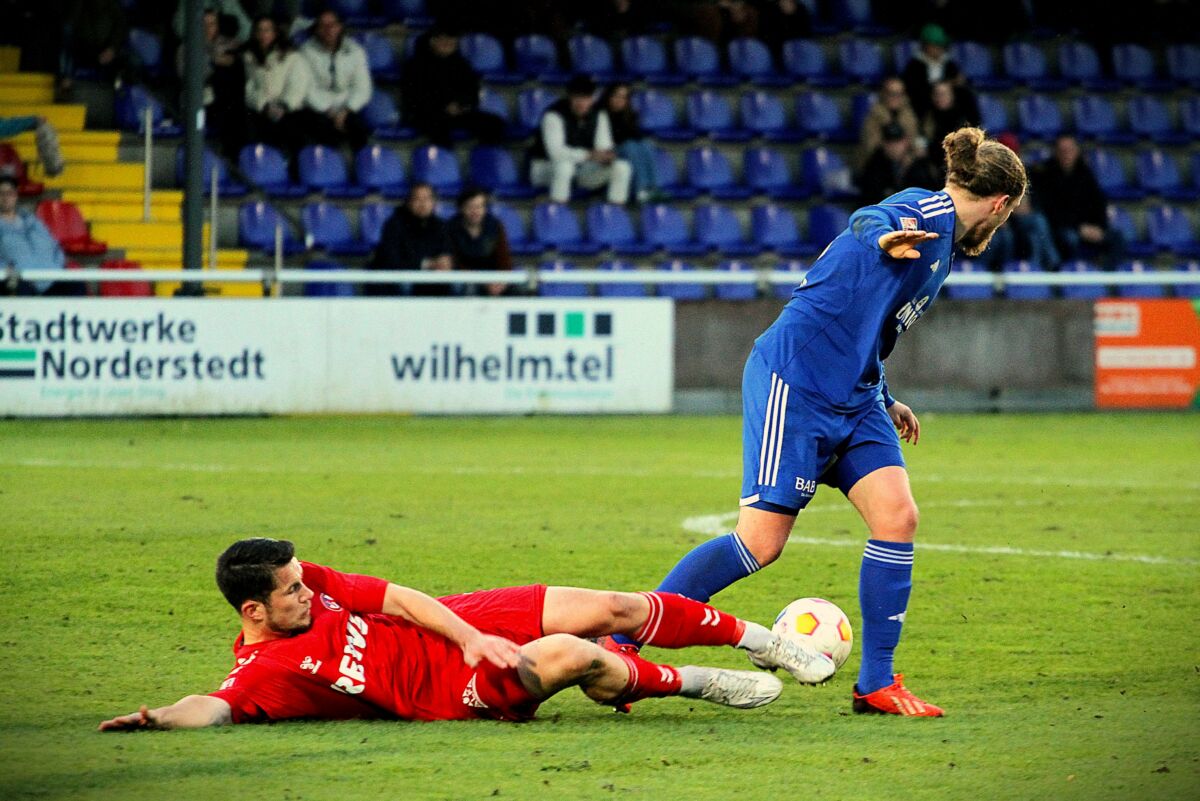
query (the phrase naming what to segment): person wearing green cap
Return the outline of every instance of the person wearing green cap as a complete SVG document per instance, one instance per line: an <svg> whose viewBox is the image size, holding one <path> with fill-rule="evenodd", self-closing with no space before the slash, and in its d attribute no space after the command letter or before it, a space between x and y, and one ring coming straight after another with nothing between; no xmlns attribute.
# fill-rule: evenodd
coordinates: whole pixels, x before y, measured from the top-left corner
<svg viewBox="0 0 1200 801"><path fill-rule="evenodd" d="M932 86L940 81L951 81L957 86L965 84L965 79L958 64L948 54L949 39L944 29L937 24L928 24L921 29L919 36L919 48L905 67L902 76L911 104L918 119L923 118L930 108Z"/></svg>

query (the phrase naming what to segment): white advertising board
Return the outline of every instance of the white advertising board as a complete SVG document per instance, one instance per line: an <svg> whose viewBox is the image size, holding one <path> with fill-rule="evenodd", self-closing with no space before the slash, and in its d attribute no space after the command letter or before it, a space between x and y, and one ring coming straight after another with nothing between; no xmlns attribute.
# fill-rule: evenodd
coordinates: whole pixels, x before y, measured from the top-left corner
<svg viewBox="0 0 1200 801"><path fill-rule="evenodd" d="M670 411L673 386L674 319L671 301L664 299L353 299L337 300L35 299L0 299L0 416L38 416L383 412L438 413L594 413Z"/></svg>

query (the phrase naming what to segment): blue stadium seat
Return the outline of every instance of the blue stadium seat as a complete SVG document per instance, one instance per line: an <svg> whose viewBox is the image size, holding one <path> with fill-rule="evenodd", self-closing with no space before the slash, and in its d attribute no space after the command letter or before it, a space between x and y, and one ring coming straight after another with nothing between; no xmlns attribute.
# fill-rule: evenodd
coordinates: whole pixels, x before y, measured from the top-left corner
<svg viewBox="0 0 1200 801"><path fill-rule="evenodd" d="M1200 87L1200 45L1192 44L1176 44L1167 46L1166 55L1169 75L1179 86L1189 86L1195 89Z"/></svg>
<svg viewBox="0 0 1200 801"><path fill-rule="evenodd" d="M504 94L485 85L481 87L478 104L479 110L494 114L509 123L512 119L512 113L507 98Z"/></svg>
<svg viewBox="0 0 1200 801"><path fill-rule="evenodd" d="M1106 214L1108 227L1112 228L1119 232L1124 240L1127 252L1133 257L1152 256L1156 249L1140 232L1140 226L1131 213L1117 204L1111 203L1107 205Z"/></svg>
<svg viewBox="0 0 1200 801"><path fill-rule="evenodd" d="M1078 285L1062 285L1060 289L1063 299L1088 300L1093 300L1106 297L1108 291L1106 286L1101 284L1082 284ZM1090 262L1083 260L1074 260L1062 264L1059 271L1064 274L1097 275L1101 272Z"/></svg>
<svg viewBox="0 0 1200 801"><path fill-rule="evenodd" d="M355 37L365 50L369 70L375 79L386 81L398 81L401 74L401 61L396 52L390 37L376 31L367 31Z"/></svg>
<svg viewBox="0 0 1200 801"><path fill-rule="evenodd" d="M666 48L659 38L646 35L640 35L622 39L620 47L624 69L629 74L654 85L666 86L683 84L686 79L671 68Z"/></svg>
<svg viewBox="0 0 1200 801"><path fill-rule="evenodd" d="M796 99L796 118L797 126L812 136L825 140L837 142L851 142L857 139L859 133L851 128L837 102L827 95L819 92L801 92Z"/></svg>
<svg viewBox="0 0 1200 801"><path fill-rule="evenodd" d="M781 299L787 299L791 297L795 289L802 281L809 267L808 263L797 259L790 259L775 265L774 271L778 272L794 274L795 278L790 283L778 283L772 282L772 296Z"/></svg>
<svg viewBox="0 0 1200 801"><path fill-rule="evenodd" d="M415 138L416 130L400 124L400 114L393 97L388 93L380 89L376 88L363 112L364 122L373 129L376 138L392 141L397 140L409 140Z"/></svg>
<svg viewBox="0 0 1200 801"><path fill-rule="evenodd" d="M371 13L371 0L332 0L325 4L332 10L336 11L346 24L353 27L372 28L385 24L386 19Z"/></svg>
<svg viewBox="0 0 1200 801"><path fill-rule="evenodd" d="M775 68L770 51L763 41L750 37L740 37L729 42L727 52L731 70L743 80L763 86L785 86L791 83L790 77Z"/></svg>
<svg viewBox="0 0 1200 801"><path fill-rule="evenodd" d="M1140 186L1147 194L1159 196L1169 200L1189 201L1196 200L1200 195L1196 188L1185 184L1182 179L1178 164L1172 156L1158 149L1138 153L1135 162L1135 171Z"/></svg>
<svg viewBox="0 0 1200 801"><path fill-rule="evenodd" d="M297 239L288 222L275 208L266 202L258 201L243 204L239 209L238 239L242 246L261 250L273 254L275 246L275 231L277 223L283 227L283 250L285 255L294 255L304 250L303 244Z"/></svg>
<svg viewBox="0 0 1200 801"><path fill-rule="evenodd" d="M396 197L405 193L407 184L403 162L397 154L389 148L376 144L362 148L355 156L355 169L358 183L369 190L380 193L388 197Z"/></svg>
<svg viewBox="0 0 1200 801"><path fill-rule="evenodd" d="M694 226L697 233L697 241L709 248L715 250L728 257L738 258L756 256L762 250L754 241L748 241L737 216L729 207L719 204L702 204L694 208Z"/></svg>
<svg viewBox="0 0 1200 801"><path fill-rule="evenodd" d="M162 73L162 44L158 36L151 32L140 28L130 28L128 36L128 45L133 65L141 70L150 77L156 77Z"/></svg>
<svg viewBox="0 0 1200 801"><path fill-rule="evenodd" d="M518 95L517 102L517 123L526 135L538 131L543 112L558 99L557 93L541 87L523 89Z"/></svg>
<svg viewBox="0 0 1200 801"><path fill-rule="evenodd" d="M1117 295L1122 298L1137 299L1158 299L1166 297L1166 288L1161 284L1150 284L1116 283L1116 289ZM1135 260L1120 264L1117 269L1117 273L1142 274L1152 274L1156 272L1154 268L1139 260Z"/></svg>
<svg viewBox="0 0 1200 801"><path fill-rule="evenodd" d="M1059 48L1058 56L1060 72L1065 80L1088 90L1101 91L1112 91L1120 86L1117 82L1105 77L1100 59L1095 49L1088 43L1080 41L1062 43Z"/></svg>
<svg viewBox="0 0 1200 801"><path fill-rule="evenodd" d="M808 221L808 243L815 253L819 253L848 226L849 214L841 207L828 204L820 204L810 207Z"/></svg>
<svg viewBox="0 0 1200 801"><path fill-rule="evenodd" d="M448 199L438 199L435 204L434 214L440 219L444 221L450 220L457 212L457 207L455 201Z"/></svg>
<svg viewBox="0 0 1200 801"><path fill-rule="evenodd" d="M990 284L959 284L949 280L945 286L946 298L954 300L982 300L991 299L994 295L994 287ZM953 273L967 275L987 275L988 271L975 260L967 258L957 258L953 264Z"/></svg>
<svg viewBox="0 0 1200 801"><path fill-rule="evenodd" d="M1200 249L1187 214L1184 210L1164 205L1150 209L1147 221L1147 226L1150 244L1160 251L1166 251L1185 258L1200 256Z"/></svg>
<svg viewBox="0 0 1200 801"><path fill-rule="evenodd" d="M842 70L852 81L871 86L877 85L891 67L885 63L884 52L877 43L861 39L850 39L839 44L839 58Z"/></svg>
<svg viewBox="0 0 1200 801"><path fill-rule="evenodd" d="M766 194L773 199L782 200L796 200L807 197L804 187L797 184L794 180L787 162L782 153L771 148L753 147L743 151L743 174L746 185L755 192Z"/></svg>
<svg viewBox="0 0 1200 801"><path fill-rule="evenodd" d="M633 283L598 283L597 288L598 294L603 297L646 297L648 293L645 284ZM622 260L608 260L598 264L598 269L615 273L636 271L638 266L630 262Z"/></svg>
<svg viewBox="0 0 1200 801"><path fill-rule="evenodd" d="M674 45L675 64L679 72L694 79L703 85L718 86L734 85L738 82L737 78L722 71L720 54L713 43L707 39L697 36L677 38Z"/></svg>
<svg viewBox="0 0 1200 801"><path fill-rule="evenodd" d="M737 121L733 106L726 97L711 90L705 89L690 93L686 99L687 120L690 126L700 134L708 136L715 140L736 142L747 141L751 138L751 133L740 126Z"/></svg>
<svg viewBox="0 0 1200 801"><path fill-rule="evenodd" d="M152 129L158 137L178 137L183 132L180 126L166 122L164 108L161 102L144 86L133 85L125 87L118 91L114 105L115 114L118 126L123 130L144 134L145 110L150 109Z"/></svg>
<svg viewBox="0 0 1200 801"><path fill-rule="evenodd" d="M1195 283L1183 284L1175 284L1174 291L1176 297L1187 298L1195 300L1200 298L1200 261L1193 260L1178 265L1177 272L1184 273L1195 277Z"/></svg>
<svg viewBox="0 0 1200 801"><path fill-rule="evenodd" d="M383 202L371 202L361 206L359 219L361 235L364 242L373 247L377 246L381 238L383 226L394 212L394 208L391 204Z"/></svg>
<svg viewBox="0 0 1200 801"><path fill-rule="evenodd" d="M601 249L610 249L618 254L626 256L645 256L654 252L654 246L640 241L632 219L624 206L606 203L594 203L586 210L587 238Z"/></svg>
<svg viewBox="0 0 1200 801"><path fill-rule="evenodd" d="M851 30L857 34L865 36L882 36L894 33L888 26L876 23L874 17L872 0L842 0L832 6L834 24L841 30Z"/></svg>
<svg viewBox="0 0 1200 801"><path fill-rule="evenodd" d="M544 202L535 206L533 214L533 236L548 249L555 249L567 255L593 255L601 250L600 246L585 239L578 219L573 210L566 204L549 202Z"/></svg>
<svg viewBox="0 0 1200 801"><path fill-rule="evenodd" d="M1038 45L1028 42L1010 42L1003 47L1003 59L1007 76L1015 81L1038 91L1056 91L1064 88L1066 82L1051 76L1045 53Z"/></svg>
<svg viewBox="0 0 1200 801"><path fill-rule="evenodd" d="M851 96L850 105L850 130L853 131L861 132L865 121L875 100L874 94L867 92L860 92Z"/></svg>
<svg viewBox="0 0 1200 801"><path fill-rule="evenodd" d="M1180 118L1182 130L1193 140L1200 139L1200 95L1192 95L1180 100Z"/></svg>
<svg viewBox="0 0 1200 801"><path fill-rule="evenodd" d="M1190 172L1191 170L1192 182L1192 187L1198 191L1200 191L1200 151L1192 153Z"/></svg>
<svg viewBox="0 0 1200 801"><path fill-rule="evenodd" d="M576 269L573 264L560 260L546 261L539 265L539 272L538 295L546 297L589 297L589 290L588 285L580 283L571 283L553 280L553 275L572 272Z"/></svg>
<svg viewBox="0 0 1200 801"><path fill-rule="evenodd" d="M647 132L660 139L676 141L689 141L695 137L695 131L679 123L676 104L671 94L653 88L633 92L630 101L633 108L638 112L640 125Z"/></svg>
<svg viewBox="0 0 1200 801"><path fill-rule="evenodd" d="M311 190L322 193L331 198L360 198L366 195L367 189L350 181L346 165L339 150L320 145L304 147L298 155L298 170L301 182Z"/></svg>
<svg viewBox="0 0 1200 801"><path fill-rule="evenodd" d="M423 182L431 184L438 193L455 194L462 188L462 182L459 162L453 150L430 145L414 149L411 158L411 174L414 182Z"/></svg>
<svg viewBox="0 0 1200 801"><path fill-rule="evenodd" d="M481 145L474 148L469 155L471 181L500 198L527 199L536 196L539 190L529 185L522 170L510 152L503 147L486 145Z"/></svg>
<svg viewBox="0 0 1200 801"><path fill-rule="evenodd" d="M1019 98L1017 106L1021 135L1026 138L1043 139L1052 139L1064 130L1062 114L1057 102L1047 95L1031 94Z"/></svg>
<svg viewBox="0 0 1200 801"><path fill-rule="evenodd" d="M963 41L952 43L950 51L951 57L958 63L963 74L974 87L983 90L1003 90L1012 87L1012 82L1008 77L997 74L991 50L986 46L976 42Z"/></svg>
<svg viewBox="0 0 1200 801"><path fill-rule="evenodd" d="M572 36L568 42L568 48L574 72L587 74L600 81L610 80L615 74L615 64L613 52L607 41L596 36L584 33Z"/></svg>
<svg viewBox="0 0 1200 801"><path fill-rule="evenodd" d="M427 27L431 22L425 0L380 0L380 11L388 21L403 22L414 28Z"/></svg>
<svg viewBox="0 0 1200 801"><path fill-rule="evenodd" d="M307 188L290 182L287 160L280 151L268 145L259 143L244 146L239 155L239 170L255 185L273 197L301 197L307 194Z"/></svg>
<svg viewBox="0 0 1200 801"><path fill-rule="evenodd" d="M210 194L213 174L216 173L218 196L224 198L235 198L244 196L247 192L247 188L231 178L226 164L222 158L205 146L203 153L202 161L203 181L203 190L206 195ZM179 148L177 152L175 170L177 184L183 186L185 182L186 153L184 148Z"/></svg>
<svg viewBox="0 0 1200 801"><path fill-rule="evenodd" d="M1100 187L1108 198L1114 200L1135 200L1144 197L1145 193L1137 187L1130 184L1124 164L1119 156L1110 151L1098 147L1085 152L1085 159L1092 170Z"/></svg>
<svg viewBox="0 0 1200 801"><path fill-rule="evenodd" d="M699 256L704 254L706 247L692 239L691 227L679 209L665 204L650 204L642 207L641 216L643 240L656 248L666 249L670 254L678 256Z"/></svg>
<svg viewBox="0 0 1200 801"><path fill-rule="evenodd" d="M1107 99L1097 94L1086 94L1072 100L1072 106L1076 133L1083 138L1095 139L1108 144L1130 144L1137 139L1132 133L1122 130L1118 121L1116 107Z"/></svg>
<svg viewBox="0 0 1200 801"><path fill-rule="evenodd" d="M991 133L997 133L1009 130L1009 113L1004 101L993 95L981 93L977 96L982 126Z"/></svg>
<svg viewBox="0 0 1200 801"><path fill-rule="evenodd" d="M739 260L728 260L722 262L718 267L720 271L745 275L745 281L736 283L720 283L715 285L715 295L718 300L737 301L752 300L758 298L757 279L752 265L747 262Z"/></svg>
<svg viewBox="0 0 1200 801"><path fill-rule="evenodd" d="M756 136L761 136L769 141L786 142L795 142L804 138L804 132L790 125L784 105L779 98L765 91L755 91L743 94L740 100L740 114L743 126Z"/></svg>
<svg viewBox="0 0 1200 801"><path fill-rule="evenodd" d="M306 242L311 242L313 246L336 255L363 256L370 252L371 246L363 240L355 236L353 228L347 215L339 206L324 201L307 204L302 211L302 220L306 236Z"/></svg>
<svg viewBox="0 0 1200 801"><path fill-rule="evenodd" d="M477 32L464 35L460 40L460 51L473 68L486 80L493 83L519 83L522 79L522 75L508 69L503 48L499 40L487 33Z"/></svg>
<svg viewBox="0 0 1200 801"><path fill-rule="evenodd" d="M657 295L664 297L669 297L678 301L691 301L707 299L709 293L707 285L696 283L659 283L657 287ZM688 263L678 260L673 260L660 264L657 269L664 272L680 273L695 272L695 267Z"/></svg>
<svg viewBox="0 0 1200 801"><path fill-rule="evenodd" d="M560 82L566 80L568 74L559 67L557 49L552 39L542 34L530 34L517 37L513 44L514 55L517 69L529 78L535 78L543 82Z"/></svg>
<svg viewBox="0 0 1200 801"><path fill-rule="evenodd" d="M304 284L303 293L305 297L333 298L340 297L354 297L356 293L354 284L347 282L311 282ZM334 272L347 270L345 265L327 260L315 260L305 265L305 270Z"/></svg>
<svg viewBox="0 0 1200 801"><path fill-rule="evenodd" d="M492 202L489 211L501 224L504 228L509 242L510 249L514 255L539 255L545 251L544 246L530 235L523 216L515 209L505 204L498 202Z"/></svg>
<svg viewBox="0 0 1200 801"><path fill-rule="evenodd" d="M1016 284L1006 283L1004 290L1004 296L1009 299L1024 300L1045 300L1052 297L1051 287L1044 284ZM1039 275L1044 273L1040 266L1033 262L1025 260L1008 262L1003 265L1003 270L1006 275Z"/></svg>
<svg viewBox="0 0 1200 801"><path fill-rule="evenodd" d="M724 199L746 199L753 193L750 188L738 183L729 160L717 149L707 146L689 148L686 155L686 164L689 184L701 192L706 192L717 198Z"/></svg>
<svg viewBox="0 0 1200 801"><path fill-rule="evenodd" d="M677 163L671 153L659 147L654 147L655 169L659 192L673 199L691 199L699 195L699 191L685 182L681 180Z"/></svg>
<svg viewBox="0 0 1200 801"><path fill-rule="evenodd" d="M754 207L751 212L751 225L752 237L762 248L772 251L785 258L794 258L816 254L818 250L802 240L797 221L791 210L777 204L768 204Z"/></svg>
<svg viewBox="0 0 1200 801"><path fill-rule="evenodd" d="M903 39L893 44L892 49L892 59L898 73L903 72L907 65L920 51L920 43L914 39ZM958 61L952 50L951 59Z"/></svg>
<svg viewBox="0 0 1200 801"><path fill-rule="evenodd" d="M1114 47L1112 52L1114 69L1117 78L1122 82L1144 90L1157 91L1171 88L1170 82L1162 80L1159 76L1154 53L1147 48L1136 44L1119 44Z"/></svg>
<svg viewBox="0 0 1200 801"><path fill-rule="evenodd" d="M785 42L782 49L783 66L792 77L813 87L833 87L842 86L847 83L847 78L838 73L835 66L830 63L821 44L807 39L793 39Z"/></svg>
<svg viewBox="0 0 1200 801"><path fill-rule="evenodd" d="M1132 129L1139 137L1160 144L1187 144L1194 138L1189 134L1177 128L1173 119L1170 107L1161 99L1152 95L1139 94L1130 98L1128 111Z"/></svg>
<svg viewBox="0 0 1200 801"><path fill-rule="evenodd" d="M802 183L807 190L831 200L856 198L859 192L853 183L852 171L849 166L836 152L825 147L816 147L804 151L801 160Z"/></svg>

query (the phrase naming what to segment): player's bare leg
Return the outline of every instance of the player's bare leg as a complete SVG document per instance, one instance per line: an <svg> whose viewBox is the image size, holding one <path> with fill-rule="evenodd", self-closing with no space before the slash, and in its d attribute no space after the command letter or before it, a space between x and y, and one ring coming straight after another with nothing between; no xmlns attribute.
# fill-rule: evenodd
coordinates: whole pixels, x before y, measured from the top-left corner
<svg viewBox="0 0 1200 801"><path fill-rule="evenodd" d="M541 701L568 687L579 686L587 696L598 703L620 706L647 698L677 695L705 700L737 708L751 708L764 705L776 699L782 690L782 684L770 674L691 666L675 667L650 662L638 656L614 654L589 641L567 634L552 634L522 646L518 671L524 688Z"/></svg>
<svg viewBox="0 0 1200 801"><path fill-rule="evenodd" d="M913 542L920 518L906 470L899 466L887 466L871 472L856 483L846 495L867 524L871 537L864 553L859 589L862 618L862 665L853 696L853 707L855 712L937 717L943 714L941 709L914 696L904 687L901 675L892 671L893 654L900 637L912 584Z"/></svg>
<svg viewBox="0 0 1200 801"><path fill-rule="evenodd" d="M764 567L777 559L783 551L796 520L796 516L745 506L740 509L735 532L754 557L760 567Z"/></svg>

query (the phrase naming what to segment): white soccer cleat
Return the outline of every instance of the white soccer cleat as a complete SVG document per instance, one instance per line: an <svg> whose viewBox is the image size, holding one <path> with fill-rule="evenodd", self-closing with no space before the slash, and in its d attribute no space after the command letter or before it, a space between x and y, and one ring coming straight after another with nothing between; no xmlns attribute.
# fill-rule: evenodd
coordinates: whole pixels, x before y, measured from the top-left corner
<svg viewBox="0 0 1200 801"><path fill-rule="evenodd" d="M692 669L703 673L703 683L698 693L689 696L726 706L743 709L756 708L770 703L777 699L782 691L782 682L772 675L759 672L700 667Z"/></svg>
<svg viewBox="0 0 1200 801"><path fill-rule="evenodd" d="M836 670L836 665L832 658L802 645L793 640L774 635L771 642L761 649L748 651L748 656L752 664L762 669L773 670L782 668L792 675L800 684L821 684L830 678Z"/></svg>

